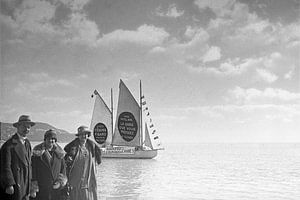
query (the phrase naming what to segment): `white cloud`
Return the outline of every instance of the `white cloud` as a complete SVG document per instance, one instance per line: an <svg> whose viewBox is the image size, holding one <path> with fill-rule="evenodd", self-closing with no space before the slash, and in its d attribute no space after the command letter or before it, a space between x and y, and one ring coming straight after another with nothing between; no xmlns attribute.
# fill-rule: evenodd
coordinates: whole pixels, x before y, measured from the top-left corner
<svg viewBox="0 0 300 200"><path fill-rule="evenodd" d="M75 11L81 11L88 2L90 2L90 0L58 0L60 1L72 10Z"/></svg>
<svg viewBox="0 0 300 200"><path fill-rule="evenodd" d="M162 47L158 46L155 47L150 50L150 53L162 53L166 52L166 49Z"/></svg>
<svg viewBox="0 0 300 200"><path fill-rule="evenodd" d="M10 20L5 20L9 23L10 27L14 29L16 33L20 35L21 34L25 31L31 32L34 33L41 33L54 34L58 32L56 31L54 26L50 23L50 20L54 17L56 8L57 7L51 4L51 3L47 1L31 0L26 0L28 1L23 1L21 5L19 7L15 8L13 14L13 18L10 18ZM8 18L7 16L4 17Z"/></svg>
<svg viewBox="0 0 300 200"><path fill-rule="evenodd" d="M22 79L24 80L18 82L16 87L14 88L13 92L21 96L36 96L41 92L52 87L75 87L75 84L67 80L63 79L59 79L49 76L49 74L45 73L24 73L21 75L29 78L27 79Z"/></svg>
<svg viewBox="0 0 300 200"><path fill-rule="evenodd" d="M163 12L161 8L162 7L157 8L155 12L156 14L157 15L162 17L177 18L183 15L184 13L183 9L182 11L178 11L175 4L171 4L173 5L170 5L168 9L166 10L168 11Z"/></svg>
<svg viewBox="0 0 300 200"><path fill-rule="evenodd" d="M198 7L199 9L203 9L210 8L216 15L220 15L222 16L226 13L227 13L230 8L232 7L235 2L235 0L213 0L215 1L209 0L197 0L194 2Z"/></svg>
<svg viewBox="0 0 300 200"><path fill-rule="evenodd" d="M221 58L221 54L220 51L221 53L220 47L212 46L204 55L203 57L203 61L204 63L218 60Z"/></svg>
<svg viewBox="0 0 300 200"><path fill-rule="evenodd" d="M275 82L278 78L275 74L272 73L267 70L263 69L256 69L256 71L259 77L263 80L269 83L271 83Z"/></svg>
<svg viewBox="0 0 300 200"><path fill-rule="evenodd" d="M290 80L293 76L295 73L295 66L294 68L287 72L284 76L284 78Z"/></svg>
<svg viewBox="0 0 300 200"><path fill-rule="evenodd" d="M295 93L291 92L281 89L271 88L267 88L263 90L259 90L254 88L245 89L240 87L236 87L228 92L229 96L229 97L228 101L233 102L231 101L241 104L265 104L292 103L299 103L300 97L300 93Z"/></svg>
<svg viewBox="0 0 300 200"><path fill-rule="evenodd" d="M98 44L101 45L108 45L118 43L126 42L135 43L140 45L153 46L162 44L166 38L167 39L169 37L169 33L166 32L163 28L159 28L152 25L145 25L147 24L140 26L136 31L124 30L119 29L107 34L103 35L103 37L98 40Z"/></svg>
<svg viewBox="0 0 300 200"><path fill-rule="evenodd" d="M87 19L87 18L84 14L80 13L73 13L70 17L69 21L65 22L64 27L65 28L66 28L64 32L65 42L70 43L80 44L84 44L90 46L96 46L97 44L97 40L99 36L99 31L96 23Z"/></svg>

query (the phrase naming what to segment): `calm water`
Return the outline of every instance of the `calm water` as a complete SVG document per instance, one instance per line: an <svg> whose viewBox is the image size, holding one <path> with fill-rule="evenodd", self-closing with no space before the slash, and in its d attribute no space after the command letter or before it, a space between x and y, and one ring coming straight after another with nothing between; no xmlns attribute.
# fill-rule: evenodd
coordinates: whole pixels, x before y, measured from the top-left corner
<svg viewBox="0 0 300 200"><path fill-rule="evenodd" d="M187 144L181 145L170 144L165 146L166 150L159 152L157 159L145 160L113 159L103 159L102 164L97 168L98 186L99 195L100 199L194 199L213 200L252 200L256 199L267 200L296 200L300 199L300 144Z"/></svg>

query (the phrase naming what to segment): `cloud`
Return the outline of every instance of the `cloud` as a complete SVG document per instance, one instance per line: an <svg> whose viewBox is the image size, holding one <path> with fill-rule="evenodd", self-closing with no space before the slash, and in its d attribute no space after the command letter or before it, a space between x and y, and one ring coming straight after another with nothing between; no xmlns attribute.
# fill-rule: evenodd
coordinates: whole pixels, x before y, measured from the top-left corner
<svg viewBox="0 0 300 200"><path fill-rule="evenodd" d="M295 93L291 92L281 89L271 88L267 88L263 90L259 90L254 88L245 89L240 87L234 87L236 88L232 89L228 92L229 96L230 97L226 100L231 102L235 102L239 104L244 104L248 105L255 104L273 104L292 103L299 103L300 97L300 93Z"/></svg>
<svg viewBox="0 0 300 200"><path fill-rule="evenodd" d="M204 63L218 60L221 58L221 54L220 51L221 53L220 47L212 46L204 55L203 57L203 61Z"/></svg>
<svg viewBox="0 0 300 200"><path fill-rule="evenodd" d="M49 76L49 74L45 73L23 73L22 76L27 77L29 78L25 79L21 80L23 81L17 81L17 86L14 88L13 92L16 94L20 96L27 97L40 96L40 93L52 87L75 87L75 85L71 82L67 80L63 79L57 79L53 77Z"/></svg>
<svg viewBox="0 0 300 200"><path fill-rule="evenodd" d="M195 0L194 2L198 7L200 9L204 9L208 8L212 10L216 15L221 16L225 15L232 6L234 5L235 1L236 0L213 0L215 1L207 0Z"/></svg>
<svg viewBox="0 0 300 200"><path fill-rule="evenodd" d="M64 36L64 41L68 43L80 44L87 45L93 47L97 46L97 41L100 33L99 31L96 23L87 19L86 15L85 15L81 13L74 13L70 16L70 20L64 23L64 29L65 27Z"/></svg>
<svg viewBox="0 0 300 200"><path fill-rule="evenodd" d="M11 8L12 12L11 16L7 15L2 15L1 18L6 18L6 23L8 25L14 30L16 35L22 35L24 32L41 33L51 34L56 33L55 27L49 21L54 17L55 13L56 7L47 1L31 0L26 0L19 4L15 4L16 8Z"/></svg>
<svg viewBox="0 0 300 200"><path fill-rule="evenodd" d="M168 9L166 10L168 11L163 12L161 8L160 7L156 9L155 13L157 16L166 17L173 18L177 18L183 15L184 13L183 9L182 11L178 11L175 4L171 4L173 5L170 5Z"/></svg>
<svg viewBox="0 0 300 200"><path fill-rule="evenodd" d="M90 2L90 0L58 0L60 1L65 5L71 9L73 11L81 11L84 7L84 6Z"/></svg>
<svg viewBox="0 0 300 200"><path fill-rule="evenodd" d="M168 34L163 28L159 28L152 25L147 25L145 24L141 26L137 28L138 29L134 31L128 30L121 30L123 29L116 30L110 33L103 35L103 37L98 40L98 44L101 45L106 45L117 44L126 42L133 43L145 46L153 46L162 44L169 36L169 32Z"/></svg>
<svg viewBox="0 0 300 200"><path fill-rule="evenodd" d="M269 83L272 83L278 79L278 77L274 74L268 71L269 70L261 69L256 69L256 71L259 77L263 80Z"/></svg>

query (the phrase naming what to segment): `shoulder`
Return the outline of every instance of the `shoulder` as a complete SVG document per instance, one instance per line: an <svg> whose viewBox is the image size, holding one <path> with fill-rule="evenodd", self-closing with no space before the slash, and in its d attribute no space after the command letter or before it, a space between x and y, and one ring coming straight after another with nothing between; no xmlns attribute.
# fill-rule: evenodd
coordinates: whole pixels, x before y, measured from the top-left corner
<svg viewBox="0 0 300 200"><path fill-rule="evenodd" d="M41 143L37 145L33 148L33 156L42 156L42 154L43 154L45 150L44 143Z"/></svg>
<svg viewBox="0 0 300 200"><path fill-rule="evenodd" d="M64 150L68 152L69 151L71 147L76 146L80 145L79 144L79 142L77 138L73 140L64 147Z"/></svg>

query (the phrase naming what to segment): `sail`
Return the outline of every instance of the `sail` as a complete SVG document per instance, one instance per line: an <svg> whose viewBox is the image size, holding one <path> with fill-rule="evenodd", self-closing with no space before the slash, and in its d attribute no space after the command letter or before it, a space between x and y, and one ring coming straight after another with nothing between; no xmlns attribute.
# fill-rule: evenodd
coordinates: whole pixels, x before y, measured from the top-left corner
<svg viewBox="0 0 300 200"><path fill-rule="evenodd" d="M148 129L148 126L146 122L145 125L145 133L144 131L145 135L145 139L144 144L145 146L151 148L149 149L153 149L152 143L150 137Z"/></svg>
<svg viewBox="0 0 300 200"><path fill-rule="evenodd" d="M141 146L140 137L140 108L138 104L133 96L122 80L120 80L119 89L119 95L117 112L116 119L115 129L112 143L113 145L122 146L130 146L134 147L137 146Z"/></svg>
<svg viewBox="0 0 300 200"><path fill-rule="evenodd" d="M110 110L98 92L95 89L94 93L95 97L95 101L94 106L92 118L90 128L92 132L95 141L101 145L102 146L106 146L111 144L112 140L112 114Z"/></svg>
<svg viewBox="0 0 300 200"><path fill-rule="evenodd" d="M144 144L152 149L164 149L164 148L161 142L155 127L150 113L148 104L145 99L144 94L142 97L142 104L143 116L143 120L145 123L145 139Z"/></svg>

